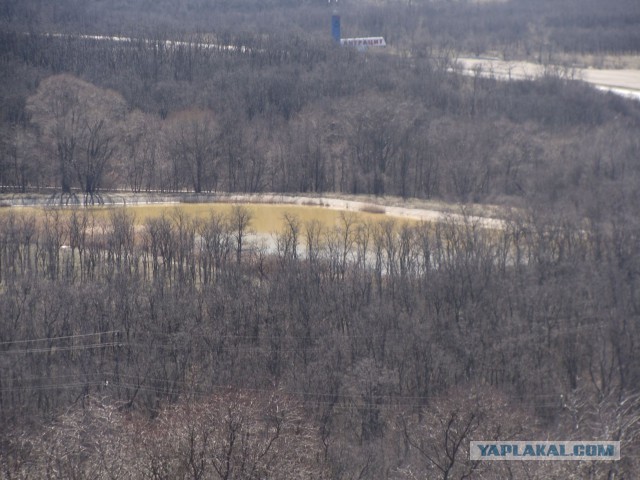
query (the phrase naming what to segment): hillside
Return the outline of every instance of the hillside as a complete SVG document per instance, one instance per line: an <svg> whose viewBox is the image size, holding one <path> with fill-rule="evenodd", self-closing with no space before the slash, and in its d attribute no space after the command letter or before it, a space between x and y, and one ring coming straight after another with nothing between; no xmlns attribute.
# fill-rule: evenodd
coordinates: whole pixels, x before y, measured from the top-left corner
<svg viewBox="0 0 640 480"><path fill-rule="evenodd" d="M339 6L345 36L384 35L389 48L363 52L339 47L328 37L332 5L309 0L159 1L4 0L0 10L0 205L22 198L45 198L48 208L5 207L0 216L0 478L227 479L602 478L636 478L640 473L640 162L640 102L594 88L557 63L637 67L640 15L637 2L514 0L501 2L343 1ZM567 462L471 462L470 440L620 440L621 461ZM149 198L224 201L264 197L305 204L267 219L266 209L234 204L218 208L193 203L182 209L99 207L106 198ZM477 68L464 72L458 59L462 53L539 63L542 75L505 80ZM402 207L426 208L408 222L381 213L412 215ZM308 217L329 205L358 211ZM273 223L269 244L259 241Z"/></svg>

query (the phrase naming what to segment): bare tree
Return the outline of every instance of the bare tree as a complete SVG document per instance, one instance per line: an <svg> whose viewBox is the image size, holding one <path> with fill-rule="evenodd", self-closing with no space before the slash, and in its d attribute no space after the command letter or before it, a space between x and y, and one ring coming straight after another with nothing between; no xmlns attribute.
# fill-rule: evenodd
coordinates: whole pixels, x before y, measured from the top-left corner
<svg viewBox="0 0 640 480"><path fill-rule="evenodd" d="M210 191L216 188L218 174L217 170L218 144L219 134L216 119L211 111L195 110L181 111L168 118L167 141L175 166L174 171L185 176L184 180L188 182L195 193L200 193L204 191Z"/></svg>
<svg viewBox="0 0 640 480"><path fill-rule="evenodd" d="M406 448L406 464L398 469L402 478L413 479L426 477L447 479L484 478L501 478L509 474L504 464L509 462L486 462L470 461L470 440L511 440L525 431L534 436L537 426L529 420L528 414L513 405L498 391L485 386L468 386L451 388L447 393L437 397L418 415L400 415L398 425L403 434Z"/></svg>
<svg viewBox="0 0 640 480"><path fill-rule="evenodd" d="M234 205L231 210L229 218L230 229L233 233L235 239L236 249L236 260L239 265L242 259L243 246L249 233L249 230L253 216L251 212L247 207L240 205Z"/></svg>
<svg viewBox="0 0 640 480"><path fill-rule="evenodd" d="M155 185L154 177L160 174L158 162L158 151L160 144L158 132L159 126L159 120L152 116L136 110L130 113L126 119L123 135L123 147L119 153L120 160L119 166L121 181L126 182L133 191L149 190Z"/></svg>
<svg viewBox="0 0 640 480"><path fill-rule="evenodd" d="M29 98L28 107L33 116L33 120L41 129L43 140L51 145L56 153L58 161L58 174L62 192L61 201L64 195L71 195L74 174L85 196L84 203L94 203L108 164L116 150L120 122L124 119L126 104L123 98L115 92L102 89L69 75L56 75L42 81L35 95Z"/></svg>

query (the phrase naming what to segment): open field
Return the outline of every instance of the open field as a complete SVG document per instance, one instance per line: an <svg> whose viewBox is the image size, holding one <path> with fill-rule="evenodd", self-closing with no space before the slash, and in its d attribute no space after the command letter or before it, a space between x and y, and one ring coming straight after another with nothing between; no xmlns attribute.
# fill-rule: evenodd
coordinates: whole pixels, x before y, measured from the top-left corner
<svg viewBox="0 0 640 480"><path fill-rule="evenodd" d="M609 91L632 98L640 99L640 69L604 69L568 67L549 65L542 65L524 61L506 61L494 58L482 58L461 58L457 60L465 73L472 75L478 68L482 76L493 76L502 80L514 80L533 79L541 76L550 71L557 71L577 80L582 80L602 90Z"/></svg>
<svg viewBox="0 0 640 480"><path fill-rule="evenodd" d="M640 56L631 54L601 54L597 55L593 54L561 53L556 54L557 59L555 63L562 65L572 65L583 68L604 69L623 69L640 70Z"/></svg>

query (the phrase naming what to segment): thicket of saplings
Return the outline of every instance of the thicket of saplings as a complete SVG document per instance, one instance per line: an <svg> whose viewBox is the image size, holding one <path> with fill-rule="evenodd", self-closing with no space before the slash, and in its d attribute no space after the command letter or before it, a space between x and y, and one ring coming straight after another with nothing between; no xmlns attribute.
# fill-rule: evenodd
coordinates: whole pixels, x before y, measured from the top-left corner
<svg viewBox="0 0 640 480"><path fill-rule="evenodd" d="M557 221L534 214L506 219L503 228L489 228L471 218L434 224L408 224L385 220L371 224L345 214L334 228L286 216L270 247L251 237L251 215L245 207L235 206L228 215L214 213L204 221L177 211L138 224L125 208L100 217L87 210L45 210L36 216L6 211L0 219L0 413L3 429L0 468L5 478L444 478L514 476L575 478L636 475L639 470L638 388L639 381L638 227L613 218L605 222ZM527 439L542 438L621 440L622 462L514 462L469 462L468 451L470 439Z"/></svg>

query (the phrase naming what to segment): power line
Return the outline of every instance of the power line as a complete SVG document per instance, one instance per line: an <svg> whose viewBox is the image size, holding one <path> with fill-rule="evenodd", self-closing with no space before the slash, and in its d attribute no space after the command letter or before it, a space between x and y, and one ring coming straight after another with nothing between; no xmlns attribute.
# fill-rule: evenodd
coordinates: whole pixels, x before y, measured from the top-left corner
<svg viewBox="0 0 640 480"><path fill-rule="evenodd" d="M110 330L112 331L107 331L84 334L78 334L66 336L52 337L44 337L32 339L28 339L9 341L0 342L0 345L11 345L36 342L54 341L86 337L119 333L121 333L120 330Z"/></svg>
<svg viewBox="0 0 640 480"><path fill-rule="evenodd" d="M161 378L151 378L144 376L112 372L98 372L94 374L77 374L78 378L95 375L109 380L64 383L57 385L39 385L12 387L6 387L0 390L5 393L14 390L69 388L95 385L107 388L128 388L152 391L162 394L167 394L169 389L149 384L149 382L166 383L175 386L190 386L191 382ZM304 401L310 401L308 397L325 398L340 400L356 400L364 398L375 399L403 400L424 401L442 397L442 393L425 395L400 395L391 393L382 395L367 395L360 393L314 392L307 392L292 390L275 390L271 388L247 387L228 385L213 385L205 386L201 391L184 391L180 393L202 396L210 395L218 391L235 390L256 393L277 393L294 396L307 397ZM552 400L561 398L561 394L529 394L527 398L536 398ZM57 377L33 377L32 379L71 378L75 375L64 375ZM380 403L361 402L356 405L365 405L376 406ZM129 382L118 382L118 378L129 379ZM141 379L145 383L131 383L131 381ZM336 402L322 401L321 404L333 404ZM401 405L412 405L404 403ZM109 381L113 383L105 383Z"/></svg>
<svg viewBox="0 0 640 480"><path fill-rule="evenodd" d="M228 390L245 392L275 394L307 397L302 400L304 404L319 406L329 406L337 410L377 409L384 410L394 410L404 408L424 408L426 403L415 403L418 402L443 398L443 394L436 394L418 397L406 396L389 396L388 401L372 403L365 401L357 401L364 398L358 394L347 395L343 394L303 394L298 392L282 391L268 389L250 388L227 386L211 386L204 391L174 392L183 395L190 395L201 398L206 398L220 391L228 391ZM90 382L71 383L56 385L50 385L19 387L11 388L7 387L0 389L1 393L8 393L12 391L45 391L92 387L103 387L103 389L122 388L164 395L171 393L170 389L162 388L147 384L120 383L114 384L107 384L103 381L92 381ZM520 401L524 406L528 407L558 409L562 406L560 402L534 402ZM324 396L331 396L335 401L318 399ZM557 399L560 400L560 395L556 395ZM537 394L529 396L535 398ZM412 400L407 402L402 400Z"/></svg>
<svg viewBox="0 0 640 480"><path fill-rule="evenodd" d="M51 353L112 347L133 348L162 349L189 348L185 353L221 350L289 353L314 352L321 349L323 345L291 345L290 340L319 340L326 337L318 336L277 336L223 335L212 338L213 343L216 339L231 338L265 340L282 339L281 346L267 345L224 344L208 346L191 343L194 337L186 333L179 343L154 342L146 343L120 342L116 341L85 345L56 346L27 348L23 350L9 350L1 351L0 355L9 354ZM589 324L574 327L535 333L524 332L500 338L498 342L493 344L493 351L497 351L511 343L539 339L556 338L594 329L601 328L599 324ZM0 343L0 345L10 345L14 343L22 343L69 339L119 333L121 332L117 330L70 336L37 339ZM381 338L391 338L408 336L413 337L413 335L390 332L390 335L338 335L338 339L360 338L367 340L373 340ZM385 344L384 351L402 350L406 349L406 345L392 344ZM435 331L425 332L434 335Z"/></svg>
<svg viewBox="0 0 640 480"><path fill-rule="evenodd" d="M54 353L68 351L76 351L112 347L118 347L123 345L118 342L109 342L107 343L102 343L86 345L80 345L59 347L51 346L53 347L34 348L22 350L9 350L0 352L0 355L22 354L39 353Z"/></svg>

